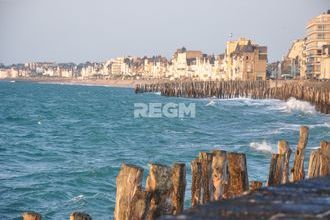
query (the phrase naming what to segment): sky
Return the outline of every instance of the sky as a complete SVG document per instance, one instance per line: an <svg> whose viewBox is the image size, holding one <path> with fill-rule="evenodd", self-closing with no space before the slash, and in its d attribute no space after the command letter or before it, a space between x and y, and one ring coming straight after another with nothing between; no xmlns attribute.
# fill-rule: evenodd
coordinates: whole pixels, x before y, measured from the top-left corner
<svg viewBox="0 0 330 220"><path fill-rule="evenodd" d="M89 61L94 62L102 61L119 56L143 56L162 55L170 58L177 48L184 46L188 49L195 50L200 50L208 54L219 54L224 52L226 41L230 39L230 32L233 40L242 37L248 38L261 45L268 46L268 56L269 62L280 60L287 52L293 40L304 37L306 23L312 18L330 9L330 0L161 0L46 0L0 0L0 63L9 64L42 61L65 62L73 62L77 63Z"/></svg>

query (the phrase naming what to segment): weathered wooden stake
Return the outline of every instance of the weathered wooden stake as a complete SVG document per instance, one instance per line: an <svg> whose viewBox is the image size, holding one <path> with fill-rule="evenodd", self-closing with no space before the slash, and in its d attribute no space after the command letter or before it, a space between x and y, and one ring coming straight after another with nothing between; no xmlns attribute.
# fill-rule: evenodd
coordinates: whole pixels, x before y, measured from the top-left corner
<svg viewBox="0 0 330 220"><path fill-rule="evenodd" d="M148 196L142 191L143 168L136 166L123 163L120 171L116 179L116 188L117 186L116 195L116 204L114 214L114 220L120 220L141 219L144 217L146 210L145 211Z"/></svg>
<svg viewBox="0 0 330 220"><path fill-rule="evenodd" d="M330 142L325 141L321 141L320 148L321 155L320 158L320 176L325 176L330 175Z"/></svg>
<svg viewBox="0 0 330 220"><path fill-rule="evenodd" d="M201 195L200 199L199 204L205 204L211 201L212 201L213 190L212 173L212 154L210 153L204 152L200 152L199 155L199 160L201 164Z"/></svg>
<svg viewBox="0 0 330 220"><path fill-rule="evenodd" d="M146 182L146 191L151 193L151 197L150 204L147 212L146 219L149 220L153 220L160 216L164 215L168 215L172 214L174 207L171 197L172 189L173 191L172 174L172 168L164 165L158 164L150 164L150 170L149 175Z"/></svg>
<svg viewBox="0 0 330 220"><path fill-rule="evenodd" d="M308 142L309 128L305 126L302 126L300 129L300 134L299 141L297 147L297 149L295 155L293 167L291 171L291 178L293 182L298 181L304 179L305 175L304 168L304 156L307 143Z"/></svg>
<svg viewBox="0 0 330 220"><path fill-rule="evenodd" d="M255 191L260 188L262 187L262 182L260 181L250 181L249 191L250 190L251 191Z"/></svg>
<svg viewBox="0 0 330 220"><path fill-rule="evenodd" d="M134 219L141 220L146 218L147 212L149 208L151 196L150 193L143 190L142 187L138 187L131 201L131 209L130 213L131 219Z"/></svg>
<svg viewBox="0 0 330 220"><path fill-rule="evenodd" d="M30 212L26 212L22 214L22 216L23 220L41 220L42 218L40 214L36 212L28 211Z"/></svg>
<svg viewBox="0 0 330 220"><path fill-rule="evenodd" d="M312 150L310 154L309 164L308 169L308 178L311 178L320 176L320 166L321 154L320 149L315 149L317 150Z"/></svg>
<svg viewBox="0 0 330 220"><path fill-rule="evenodd" d="M283 155L279 154L272 154L272 156L269 171L269 175L267 183L267 186L277 185L281 183L282 175L282 168L283 164L282 163L283 159Z"/></svg>
<svg viewBox="0 0 330 220"><path fill-rule="evenodd" d="M278 150L279 154L283 154L284 156L284 160L283 173L281 181L282 184L285 184L289 182L289 173L290 157L292 152L290 148L289 147L288 142L284 140L280 140L278 143Z"/></svg>
<svg viewBox="0 0 330 220"><path fill-rule="evenodd" d="M249 190L248 174L247 169L246 158L245 154L241 153L227 153L228 163L228 168L229 174L228 183L226 186L225 195L226 193L225 198L230 198L241 195L244 192Z"/></svg>
<svg viewBox="0 0 330 220"><path fill-rule="evenodd" d="M214 191L213 192L213 200L216 201L222 199L224 195L224 191L227 183L228 183L228 167L227 152L218 150L217 151L213 151L212 168L212 179Z"/></svg>
<svg viewBox="0 0 330 220"><path fill-rule="evenodd" d="M184 207L184 203L186 184L186 167L184 163L175 163L173 166L172 180L173 186L172 196L173 206L173 210L172 214L178 214L182 212Z"/></svg>
<svg viewBox="0 0 330 220"><path fill-rule="evenodd" d="M311 151L309 163L308 172L308 177L311 178L321 176L325 176L330 174L330 142L325 141L321 141L320 146L318 149Z"/></svg>
<svg viewBox="0 0 330 220"><path fill-rule="evenodd" d="M192 182L191 185L191 206L194 207L199 204L200 199L201 195L201 165L198 158L194 159L196 160L191 161Z"/></svg>
<svg viewBox="0 0 330 220"><path fill-rule="evenodd" d="M91 216L89 214L82 212L74 212L70 214L70 220L92 220Z"/></svg>
<svg viewBox="0 0 330 220"><path fill-rule="evenodd" d="M284 184L288 182L289 178L289 163L291 152L291 150L289 149L287 141L281 139L278 143L278 154L272 154L272 157L269 170L269 175L267 185L269 186L273 185Z"/></svg>

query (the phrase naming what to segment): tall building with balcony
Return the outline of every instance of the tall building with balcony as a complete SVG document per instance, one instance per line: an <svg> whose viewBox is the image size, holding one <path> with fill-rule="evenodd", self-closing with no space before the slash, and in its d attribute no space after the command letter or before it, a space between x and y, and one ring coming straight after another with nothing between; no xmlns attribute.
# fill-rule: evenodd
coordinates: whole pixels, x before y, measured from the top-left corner
<svg viewBox="0 0 330 220"><path fill-rule="evenodd" d="M322 49L321 64L321 71L320 78L323 79L330 79L330 45L324 45Z"/></svg>
<svg viewBox="0 0 330 220"><path fill-rule="evenodd" d="M320 15L314 18L309 21L306 28L307 30L306 53L307 57L307 76L311 78L321 78L321 70L322 50L322 46L330 44L330 9L329 11Z"/></svg>

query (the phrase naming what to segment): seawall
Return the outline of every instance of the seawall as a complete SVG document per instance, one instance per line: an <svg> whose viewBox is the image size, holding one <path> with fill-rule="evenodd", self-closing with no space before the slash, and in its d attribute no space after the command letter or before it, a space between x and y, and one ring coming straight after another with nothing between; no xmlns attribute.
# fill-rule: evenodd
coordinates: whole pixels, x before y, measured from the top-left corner
<svg viewBox="0 0 330 220"><path fill-rule="evenodd" d="M286 100L292 97L303 101L307 101L314 105L317 111L327 114L330 114L330 80L323 81L311 80L280 80L268 80L266 81L181 81L158 83L137 84L135 88L135 93L154 92L159 92L165 96L171 96L193 98L202 98L215 97L221 99L226 99L244 97L255 99L275 99Z"/></svg>

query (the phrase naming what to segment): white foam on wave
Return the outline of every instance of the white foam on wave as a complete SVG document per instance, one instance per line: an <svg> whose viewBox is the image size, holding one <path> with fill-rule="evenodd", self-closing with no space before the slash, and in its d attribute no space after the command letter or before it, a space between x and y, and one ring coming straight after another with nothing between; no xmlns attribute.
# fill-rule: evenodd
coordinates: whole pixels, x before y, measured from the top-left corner
<svg viewBox="0 0 330 220"><path fill-rule="evenodd" d="M301 124L295 124L280 122L276 122L278 123L274 123L274 127L275 125L279 130L283 131L281 130L284 130L299 131L299 129L301 126Z"/></svg>
<svg viewBox="0 0 330 220"><path fill-rule="evenodd" d="M308 125L308 127L313 128L317 128L321 127L330 128L330 122L326 122L322 124Z"/></svg>
<svg viewBox="0 0 330 220"><path fill-rule="evenodd" d="M304 101L301 101L296 99L292 97L285 102L285 110L288 112L300 111L309 114L313 114L317 111L315 111L315 107L308 102Z"/></svg>
<svg viewBox="0 0 330 220"><path fill-rule="evenodd" d="M75 197L74 196L71 200L70 198L70 201L77 202L84 199L84 195L79 195Z"/></svg>
<svg viewBox="0 0 330 220"><path fill-rule="evenodd" d="M213 106L217 103L213 100L212 100L205 105L207 106Z"/></svg>
<svg viewBox="0 0 330 220"><path fill-rule="evenodd" d="M216 100L223 104L231 106L239 106L256 107L263 107L275 106L282 101L278 100L272 99L254 99L246 97L237 97L239 98L221 99Z"/></svg>
<svg viewBox="0 0 330 220"><path fill-rule="evenodd" d="M312 150L316 150L320 148L320 146L316 146L309 148Z"/></svg>
<svg viewBox="0 0 330 220"><path fill-rule="evenodd" d="M250 148L251 148L256 151L260 151L270 153L276 152L275 151L276 146L273 146L273 145L269 143L264 140L265 141L259 142L251 142L250 144Z"/></svg>
<svg viewBox="0 0 330 220"><path fill-rule="evenodd" d="M154 92L155 95L161 95L161 92Z"/></svg>

